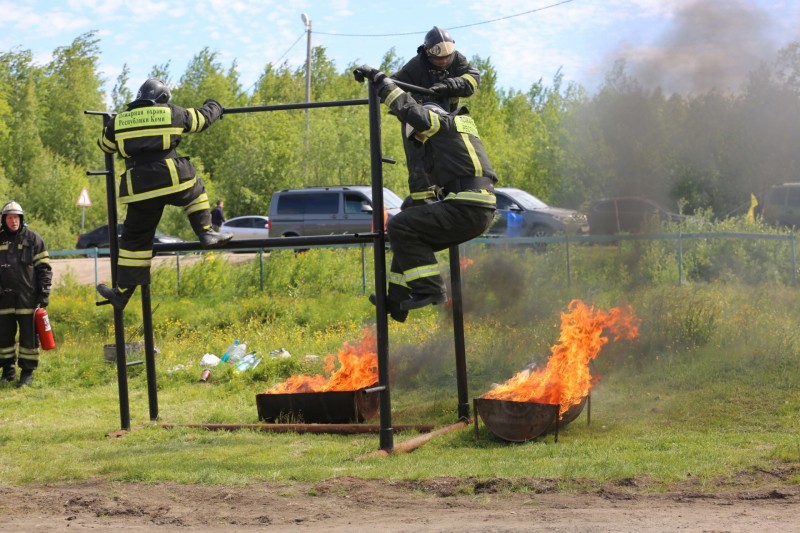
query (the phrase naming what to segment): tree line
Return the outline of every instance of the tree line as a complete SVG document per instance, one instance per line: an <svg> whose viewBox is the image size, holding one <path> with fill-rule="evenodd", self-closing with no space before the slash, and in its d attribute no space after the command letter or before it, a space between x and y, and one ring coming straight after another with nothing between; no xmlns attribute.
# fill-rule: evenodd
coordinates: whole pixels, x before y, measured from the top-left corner
<svg viewBox="0 0 800 533"><path fill-rule="evenodd" d="M540 79L526 91L497 87L497 72L489 58L471 57L482 74L481 88L467 102L502 185L523 188L553 205L581 209L597 198L633 194L649 197L673 211L710 213L718 219L741 214L749 207L751 193L761 198L771 185L800 180L800 41L781 48L770 64L763 64L736 90L711 90L695 94L671 94L644 85L629 73L624 62L616 63L595 92L565 79L560 71L548 83ZM81 212L75 201L86 186L94 204L85 210L86 231L107 221L105 177L86 175L89 170L104 170L104 159L96 144L103 120L84 111L121 112L143 80L132 80L126 64L108 95L103 92L104 80L97 70L102 48L94 31L56 49L49 64L35 65L31 50L15 49L0 53L0 200L17 199L24 208L26 222L43 235L51 250L73 248L81 226ZM185 136L178 152L192 158L212 199L225 198L227 216L267 213L272 192L286 188L316 185L366 184L370 183L368 112L366 106L338 107L228 115L203 134ZM196 54L183 73L175 77L169 62L152 66L151 75L165 79L172 89L172 102L185 107L199 106L207 98L214 98L226 108L304 102L306 69L268 63L254 86L243 88L235 63L222 66L216 52L205 48ZM367 87L352 80L353 64L338 69L321 46L312 50L311 101L366 99ZM398 163L384 165L384 184L402 196L407 193L406 174L398 120L382 111L382 154ZM192 240L192 233L181 211L169 208L161 224L162 231ZM390 48L378 67L389 73L398 70L406 60Z"/></svg>

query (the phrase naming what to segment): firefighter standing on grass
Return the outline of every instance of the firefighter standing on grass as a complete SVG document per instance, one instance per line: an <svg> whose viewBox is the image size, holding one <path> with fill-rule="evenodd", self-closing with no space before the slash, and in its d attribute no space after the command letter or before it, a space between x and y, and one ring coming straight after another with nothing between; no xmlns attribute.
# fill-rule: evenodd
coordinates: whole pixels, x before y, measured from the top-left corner
<svg viewBox="0 0 800 533"><path fill-rule="evenodd" d="M405 134L423 148L425 169L442 200L408 207L389 220L387 229L393 256L388 277L388 311L394 320L404 322L409 310L446 302L445 285L434 253L482 235L493 222L496 206L494 188L497 178L479 137L476 125L464 107L452 114L435 104L419 104L383 73L364 64L353 72L357 81L371 80L380 99L398 119L406 125ZM374 295L369 298L375 303Z"/></svg>
<svg viewBox="0 0 800 533"><path fill-rule="evenodd" d="M420 87L431 89L435 95L413 95L419 103L435 103L448 112L455 112L461 104L461 98L471 97L480 85L480 72L468 62L465 56L455 49L455 42L447 30L434 26L426 35L423 43L417 50L417 55L411 59L397 72L391 76L393 79ZM411 202L417 204L435 200L430 179L424 169L423 149L403 134L403 143L409 175L408 179ZM405 124L401 124L401 129L405 130Z"/></svg>
<svg viewBox="0 0 800 533"><path fill-rule="evenodd" d="M36 307L47 307L51 290L52 274L48 253L43 239L23 223L23 210L19 203L13 200L6 203L0 211L0 366L2 370L0 382L7 383L13 381L16 373L15 362L21 371L17 387L23 387L31 385L34 370L38 367L39 355L39 344L34 323L34 314ZM16 338L19 329L19 353L17 357Z"/></svg>
<svg viewBox="0 0 800 533"><path fill-rule="evenodd" d="M97 286L97 291L118 309L124 308L137 285L149 284L154 235L166 205L174 205L182 207L203 248L216 248L231 240L232 233L220 234L212 229L209 200L203 184L188 158L178 156L176 150L183 134L203 131L222 116L223 108L216 101L209 99L199 108L184 108L168 103L171 96L167 85L159 79L150 78L140 87L136 99L105 128L98 142L101 149L109 154L118 152L125 160L126 169L120 180L119 198L128 208L119 245L119 254L117 266L118 288L111 288L103 284Z"/></svg>

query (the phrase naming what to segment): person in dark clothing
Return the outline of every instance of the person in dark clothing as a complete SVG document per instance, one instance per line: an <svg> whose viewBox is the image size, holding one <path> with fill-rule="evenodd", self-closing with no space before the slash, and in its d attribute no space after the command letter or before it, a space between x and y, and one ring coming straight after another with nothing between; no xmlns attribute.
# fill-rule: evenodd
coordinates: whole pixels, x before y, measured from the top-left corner
<svg viewBox="0 0 800 533"><path fill-rule="evenodd" d="M446 289L435 255L439 251L464 242L483 234L493 222L496 206L494 188L497 178L480 139L475 123L464 107L452 114L433 103L419 104L383 73L365 64L354 71L356 81L371 80L381 100L398 119L406 125L405 134L423 147L425 170L439 193L440 201L408 206L388 221L387 231L393 255L388 280L387 310L396 321L404 322L409 310L446 302ZM373 294L370 301L376 301Z"/></svg>
<svg viewBox="0 0 800 533"><path fill-rule="evenodd" d="M17 387L30 386L39 361L39 342L34 323L34 314L36 307L47 307L51 290L52 274L48 252L42 238L24 224L22 206L13 200L6 203L0 212L0 304L0 367L2 371L0 383L12 382L15 376L15 362L21 369ZM19 331L19 355L16 354L16 332Z"/></svg>
<svg viewBox="0 0 800 533"><path fill-rule="evenodd" d="M224 207L224 200L217 200L215 207L211 211L211 219L212 229L215 231L219 231L222 224L226 220L223 209Z"/></svg>
<svg viewBox="0 0 800 533"><path fill-rule="evenodd" d="M200 108L184 108L168 103L171 96L167 85L159 79L150 78L140 87L136 99L105 128L97 144L105 153L118 153L124 158L126 169L120 179L119 198L128 208L119 245L119 255L117 265L118 287L112 288L100 283L96 289L118 309L124 308L137 285L149 284L153 238L166 205L174 205L182 207L203 248L215 248L223 245L234 236L229 233L221 234L212 229L209 200L202 182L188 158L178 156L176 151L183 134L204 131L223 115L223 107L215 101L208 98Z"/></svg>
<svg viewBox="0 0 800 533"><path fill-rule="evenodd" d="M455 49L455 42L447 30L434 26L425 36L423 44L418 47L416 56L411 59L397 72L391 76L393 79L420 87L432 89L434 95L412 95L420 103L436 103L448 112L455 112L461 104L461 99L472 96L480 85L480 72L468 62L467 58ZM403 134L403 143L409 175L408 180L411 203L419 204L435 200L435 194L431 187L430 180L424 169L423 149ZM405 124L401 124L401 130L405 130Z"/></svg>

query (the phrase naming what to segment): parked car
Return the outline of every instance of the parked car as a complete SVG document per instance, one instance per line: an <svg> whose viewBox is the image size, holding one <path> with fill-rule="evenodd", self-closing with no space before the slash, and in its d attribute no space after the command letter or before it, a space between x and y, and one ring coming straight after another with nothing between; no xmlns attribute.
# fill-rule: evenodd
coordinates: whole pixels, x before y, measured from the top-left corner
<svg viewBox="0 0 800 533"><path fill-rule="evenodd" d="M590 234L597 235L608 235L620 233L640 233L655 223L668 222L679 223L686 220L687 216L669 211L658 204L646 198L630 196L606 198L592 203L587 214Z"/></svg>
<svg viewBox="0 0 800 533"><path fill-rule="evenodd" d="M765 223L778 226L792 227L796 227L800 228L800 183L786 183L771 187L765 196L762 211L762 217Z"/></svg>
<svg viewBox="0 0 800 533"><path fill-rule="evenodd" d="M269 213L271 232L274 236L312 236L351 233L363 233L372 231L373 212L372 191L371 186L333 186L329 187L311 187L299 189L289 189L276 192L272 195ZM383 199L387 220L399 212L402 204L402 198L387 188L383 188Z"/></svg>
<svg viewBox="0 0 800 533"><path fill-rule="evenodd" d="M108 225L103 225L89 232L81 234L77 237L76 249L99 248L108 248L110 244ZM166 235L157 230L153 242L155 243L173 243L184 242L181 238ZM118 236L122 234L123 223L118 224Z"/></svg>
<svg viewBox="0 0 800 533"><path fill-rule="evenodd" d="M558 233L576 234L587 233L587 221L585 215L575 210L550 206L535 196L521 189L504 187L495 187L495 194L497 201L497 212L498 216L488 231L488 235L496 235L514 237L539 237L548 236Z"/></svg>
<svg viewBox="0 0 800 533"><path fill-rule="evenodd" d="M220 232L228 232L233 234L233 240L265 239L269 238L270 226L270 220L268 216L254 215L245 215L226 220L220 227Z"/></svg>

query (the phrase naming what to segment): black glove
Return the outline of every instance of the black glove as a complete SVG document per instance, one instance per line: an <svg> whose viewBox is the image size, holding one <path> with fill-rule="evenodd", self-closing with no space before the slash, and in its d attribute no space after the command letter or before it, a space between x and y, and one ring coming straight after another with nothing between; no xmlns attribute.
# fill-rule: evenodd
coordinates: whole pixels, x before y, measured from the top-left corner
<svg viewBox="0 0 800 533"><path fill-rule="evenodd" d="M451 91L447 84L443 82L439 82L431 86L430 90L434 92L435 94L445 96L449 96Z"/></svg>
<svg viewBox="0 0 800 533"><path fill-rule="evenodd" d="M37 298L37 302L40 308L46 308L49 304L49 295L45 293L40 293Z"/></svg>
<svg viewBox="0 0 800 533"><path fill-rule="evenodd" d="M458 94L463 88L465 82L463 78L457 77L459 78L447 78L442 81L431 86L431 90L440 95L451 95Z"/></svg>
<svg viewBox="0 0 800 533"><path fill-rule="evenodd" d="M368 65L363 65L353 70L355 80L362 83L364 79L368 79L374 83L378 83L386 78L386 74Z"/></svg>
<svg viewBox="0 0 800 533"><path fill-rule="evenodd" d="M220 117L218 118L222 119L224 115L224 109L216 100L212 99L209 98L204 101L203 106L206 106L210 104L219 108L220 110Z"/></svg>

